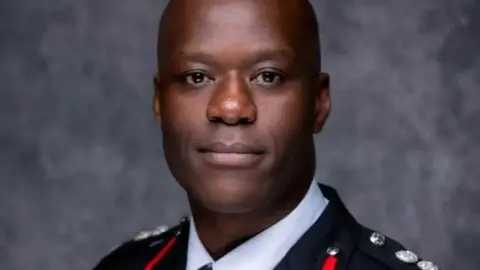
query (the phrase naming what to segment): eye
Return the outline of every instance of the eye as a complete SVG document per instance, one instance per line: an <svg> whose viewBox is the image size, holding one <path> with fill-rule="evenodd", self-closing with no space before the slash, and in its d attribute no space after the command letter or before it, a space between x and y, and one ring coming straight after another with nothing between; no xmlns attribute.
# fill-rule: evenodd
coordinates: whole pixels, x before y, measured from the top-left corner
<svg viewBox="0 0 480 270"><path fill-rule="evenodd" d="M213 82L213 79L212 79L208 76L202 72L196 71L195 72L191 72L184 75L184 81L189 85L193 87L198 88L205 86Z"/></svg>
<svg viewBox="0 0 480 270"><path fill-rule="evenodd" d="M262 71L253 78L253 82L254 82L262 86L268 87L272 87L277 85L281 83L283 79L283 74L273 71Z"/></svg>

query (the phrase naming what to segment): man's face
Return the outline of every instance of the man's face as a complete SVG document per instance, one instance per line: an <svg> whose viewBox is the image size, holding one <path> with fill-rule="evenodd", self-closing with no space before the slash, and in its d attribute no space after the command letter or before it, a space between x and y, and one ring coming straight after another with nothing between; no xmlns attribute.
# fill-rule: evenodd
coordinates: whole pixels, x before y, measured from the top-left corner
<svg viewBox="0 0 480 270"><path fill-rule="evenodd" d="M304 167L302 163L312 163L313 133L319 130L325 119L318 119L318 107L328 100L328 90L319 90L319 76L309 65L309 56L305 54L294 23L290 23L282 12L255 1L200 1L207 3L196 5L191 0L189 7L176 14L178 18L168 31L169 37L165 43L162 61L165 63L157 78L155 109L162 126L165 155L173 175L187 192L191 200L213 211L225 213L237 213L251 211L267 205L295 186L295 175Z"/></svg>

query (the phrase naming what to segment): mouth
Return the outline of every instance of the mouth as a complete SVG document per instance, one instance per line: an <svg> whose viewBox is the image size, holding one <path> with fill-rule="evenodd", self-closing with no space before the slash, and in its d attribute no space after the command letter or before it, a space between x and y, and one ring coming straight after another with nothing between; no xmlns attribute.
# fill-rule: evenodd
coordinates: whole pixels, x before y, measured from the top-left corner
<svg viewBox="0 0 480 270"><path fill-rule="evenodd" d="M209 163L213 165L225 167L248 167L252 166L256 164L264 157L265 151L258 147L238 142L234 143L215 142L203 148L199 148L198 151L205 159Z"/></svg>

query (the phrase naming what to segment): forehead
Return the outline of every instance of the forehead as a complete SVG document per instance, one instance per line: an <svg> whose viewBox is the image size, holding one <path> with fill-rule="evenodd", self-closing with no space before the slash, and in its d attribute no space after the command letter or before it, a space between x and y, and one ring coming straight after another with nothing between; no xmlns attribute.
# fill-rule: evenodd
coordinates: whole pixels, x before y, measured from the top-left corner
<svg viewBox="0 0 480 270"><path fill-rule="evenodd" d="M185 5L174 12L174 27L167 30L168 34L169 55L175 55L186 52L201 52L207 54L227 53L233 56L241 54L248 54L267 50L289 52L293 55L299 39L297 37L299 30L292 12L285 12L286 3L292 1L271 0L267 1L249 0L212 0L208 1L199 1L194 4Z"/></svg>

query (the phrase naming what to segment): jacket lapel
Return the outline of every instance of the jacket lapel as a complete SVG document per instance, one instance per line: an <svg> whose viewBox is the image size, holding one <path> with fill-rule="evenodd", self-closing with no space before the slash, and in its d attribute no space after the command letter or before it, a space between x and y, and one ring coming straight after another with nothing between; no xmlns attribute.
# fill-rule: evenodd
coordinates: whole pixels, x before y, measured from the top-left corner
<svg viewBox="0 0 480 270"><path fill-rule="evenodd" d="M175 242L171 248L165 256L152 270L186 270L186 265L188 246L189 222L184 222L182 226Z"/></svg>
<svg viewBox="0 0 480 270"><path fill-rule="evenodd" d="M347 210L334 189L324 185L319 184L322 194L330 201L322 214L312 226L290 250L274 270L280 270L313 269L317 270L321 269L327 256L327 249L334 246L340 250L338 254L339 261L339 266L344 266L343 259L349 257L352 249L352 245L346 245L343 243L354 243L359 231L360 227L353 217ZM346 242L344 238L348 238Z"/></svg>

